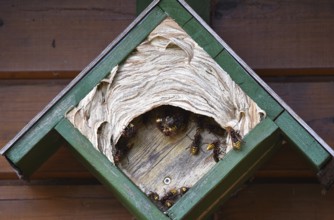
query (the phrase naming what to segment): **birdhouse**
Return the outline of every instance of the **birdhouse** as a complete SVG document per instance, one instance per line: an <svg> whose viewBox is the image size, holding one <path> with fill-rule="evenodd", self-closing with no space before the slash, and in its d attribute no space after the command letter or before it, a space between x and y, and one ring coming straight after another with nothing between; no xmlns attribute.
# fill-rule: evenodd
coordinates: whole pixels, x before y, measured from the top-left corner
<svg viewBox="0 0 334 220"><path fill-rule="evenodd" d="M330 168L333 164L333 150L319 137L283 102L183 0L154 0L117 39L116 39L89 65L40 113L12 140L1 151L22 178L28 177L62 145L66 144L77 158L139 219L189 219L204 218L211 213L223 202L267 160L276 152L284 141L290 142L303 154L318 173L322 183L328 188L332 183L333 174Z"/></svg>

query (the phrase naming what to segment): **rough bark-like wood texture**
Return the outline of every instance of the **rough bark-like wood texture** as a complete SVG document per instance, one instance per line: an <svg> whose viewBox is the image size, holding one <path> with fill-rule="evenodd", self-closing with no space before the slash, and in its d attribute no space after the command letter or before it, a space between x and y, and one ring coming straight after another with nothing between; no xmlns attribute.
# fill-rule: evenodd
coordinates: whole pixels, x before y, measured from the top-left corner
<svg viewBox="0 0 334 220"><path fill-rule="evenodd" d="M331 0L314 1L310 0L272 1L259 0L255 1L229 1L217 0L213 22L213 29L253 68L270 70L260 71L262 75L272 74L287 76L283 78L274 78L275 82L268 83L329 145L334 146L333 100L334 88L331 77L319 77L325 75L333 75L334 54L333 45L334 33L333 4ZM135 18L135 4L134 0L93 1L69 1L60 3L56 1L23 1L5 0L0 2L0 78L46 78L73 77L83 68ZM16 175L2 156L0 160L0 203L1 217L8 219L47 219L74 218L87 219L99 218L126 220L133 219L114 197L101 186L90 185L96 182L83 166L63 147L34 174L32 178L45 181L37 185L33 184L22 186ZM333 189L323 196L319 184L315 183L315 175L304 159L291 146L284 146L274 157L256 173L254 182L228 201L217 214L217 219L274 219L305 219L309 220L322 219L333 219L334 213L332 208L334 202ZM2 147L6 143L64 87L68 84L69 80L0 80L0 142ZM315 82L313 77L305 79L304 75L314 75L319 76ZM76 183L66 184L69 179L74 179ZM302 77L290 78L291 74ZM65 185L59 184L65 180Z"/></svg>

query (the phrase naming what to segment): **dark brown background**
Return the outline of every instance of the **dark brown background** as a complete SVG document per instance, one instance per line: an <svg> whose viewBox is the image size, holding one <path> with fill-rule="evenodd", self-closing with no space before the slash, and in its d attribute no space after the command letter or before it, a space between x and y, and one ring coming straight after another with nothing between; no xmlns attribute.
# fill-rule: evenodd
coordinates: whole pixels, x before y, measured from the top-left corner
<svg viewBox="0 0 334 220"><path fill-rule="evenodd" d="M48 1L36 0L27 1L1 0L0 6L0 146L4 146L16 133L54 97L119 34L135 19L135 0L95 0ZM330 145L334 146L334 82L334 2L330 0L292 0L288 1L244 0L216 0L213 9L212 27L236 52L244 60ZM30 183L19 180L4 158L0 157L0 219L120 219L133 219L127 210L74 159L64 146L34 174ZM299 219L312 220L334 219L334 191L325 192L317 181L315 173L301 155L289 146L284 146L272 159L257 172L252 181L248 183L216 212L215 218L228 220L237 219Z"/></svg>

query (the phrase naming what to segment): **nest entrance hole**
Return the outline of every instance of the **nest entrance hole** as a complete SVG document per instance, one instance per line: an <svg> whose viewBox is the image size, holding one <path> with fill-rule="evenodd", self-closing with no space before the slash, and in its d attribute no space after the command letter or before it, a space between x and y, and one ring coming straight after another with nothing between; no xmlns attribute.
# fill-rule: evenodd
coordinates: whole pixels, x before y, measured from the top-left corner
<svg viewBox="0 0 334 220"><path fill-rule="evenodd" d="M134 119L123 132L122 136L116 145L116 149L122 149L127 148L126 153L117 165L144 193L148 195L155 193L161 198L155 201L157 203L167 194L174 190L180 190L184 187L190 188L205 174L216 164L214 154L214 150L207 150L207 145L219 140L219 159L223 158L226 153L226 143L227 133L211 118L195 114L177 107L169 106L161 106L150 111ZM194 154L192 147L197 134L201 136L198 152ZM166 124L170 125L172 134L168 133L168 126L162 128L161 119ZM157 204L163 210L167 208L164 204ZM127 131L135 132L129 137ZM170 123L173 119L175 123ZM177 198L181 197L178 194Z"/></svg>

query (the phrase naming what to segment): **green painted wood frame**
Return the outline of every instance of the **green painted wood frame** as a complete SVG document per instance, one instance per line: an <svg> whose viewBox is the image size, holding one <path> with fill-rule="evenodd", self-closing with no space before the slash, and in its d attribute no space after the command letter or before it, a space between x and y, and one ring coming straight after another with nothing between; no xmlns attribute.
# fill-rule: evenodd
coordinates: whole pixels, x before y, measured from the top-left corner
<svg viewBox="0 0 334 220"><path fill-rule="evenodd" d="M64 116L71 107L76 106L81 99L108 74L113 67L121 63L136 46L141 43L150 32L166 17L170 16L207 52L258 105L267 112L267 118L245 137L246 144L241 152L232 152L202 179L179 201L167 213L172 219L191 218L198 216L205 216L215 209L219 203L227 199L229 194L252 174L261 163L270 157L280 145L281 139L280 133L284 134L287 140L295 144L298 149L306 156L316 170L321 170L331 158L333 154L323 142L300 122L289 107L237 56L191 8L181 0L155 0L148 7L115 41L106 48L99 57L95 60L38 115L10 142L0 151L23 176L29 176L50 156L55 152L65 139L70 145L74 153L97 177L102 182L107 185L124 204L139 218L145 217L147 209L152 209L153 214L146 219L162 216L145 196L117 169L107 162L102 154L97 154L92 147L88 150L90 145L84 137L77 134L76 130L70 126ZM112 178L117 176L126 182L125 188L119 188L119 181ZM140 202L139 204L130 200L138 196ZM144 203L146 207L141 211L140 203ZM74 136L70 137L65 131L71 132ZM96 158L102 159L97 165ZM85 147L79 148L80 144Z"/></svg>
<svg viewBox="0 0 334 220"><path fill-rule="evenodd" d="M143 193L128 178L101 153L95 149L89 140L81 134L81 132L74 127L71 122L64 118L55 128L64 139L69 143L70 149L80 162L102 183L121 201L123 205L129 209L129 211L139 219L168 219L150 200L147 196Z"/></svg>
<svg viewBox="0 0 334 220"><path fill-rule="evenodd" d="M211 12L210 14L211 8L211 0L186 0L186 1L206 23L210 24ZM136 9L137 15L138 15L154 0L136 0ZM178 6L174 7L174 6L176 2L171 1L171 2L166 1L164 4L168 7L173 8L177 9L175 10L177 11L179 7ZM172 14L170 16L174 17ZM170 10L169 10L170 12L172 11Z"/></svg>
<svg viewBox="0 0 334 220"><path fill-rule="evenodd" d="M328 163L332 156L322 146L304 127L295 120L287 110L284 110L282 106L270 96L270 94L261 87L258 84L234 58L227 50L224 50L215 58L216 62L225 70L229 73L231 77L262 109L265 109L269 117L277 124L288 141L293 144L310 163L316 172L320 170ZM282 100L281 103L285 103Z"/></svg>
<svg viewBox="0 0 334 220"><path fill-rule="evenodd" d="M197 219L199 216L202 220L207 217L241 185L246 180L251 176L264 161L268 160L279 147L282 141L278 126L272 120L268 118L263 121L254 128L244 139L245 142L240 151L233 151L227 154L224 159L218 162L214 168L195 184L171 209L167 211L167 216L162 213L139 189L116 167L102 154L95 149L89 140L85 137L65 118L59 122L55 129L69 144L72 152L95 176L98 179L107 186L121 202L139 219L146 219L150 220L161 219Z"/></svg>
<svg viewBox="0 0 334 220"><path fill-rule="evenodd" d="M242 184L253 175L255 170L256 170L266 161L280 148L282 141L282 137L279 128L271 119L267 118L256 126L249 134L245 136L243 145L240 151L231 151L208 173L203 177L186 193L184 197L168 210L168 215L173 219L202 219L216 211L217 207L229 198L238 188Z"/></svg>
<svg viewBox="0 0 334 220"><path fill-rule="evenodd" d="M102 57L98 58L98 62L93 63L83 77L67 92L63 92L62 96L46 111L44 115L41 115L25 133L18 139L9 147L2 152L10 162L18 171L22 176L30 176L41 164L47 160L51 153L55 151L57 147L54 145L50 146L40 144L43 138L52 139L52 137L48 135L56 124L63 118L66 113L72 106L76 106L82 98L83 98L110 72L112 68L121 63L124 58L139 44L143 41L148 34L167 16L159 7L152 7L149 13L139 21L137 20L135 25L129 30L128 34L123 37L121 41L105 50L107 50ZM50 153L46 153L49 149ZM29 160L29 164L25 162ZM47 154L42 155L42 152Z"/></svg>

